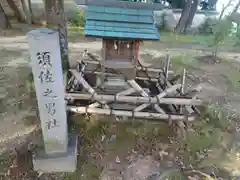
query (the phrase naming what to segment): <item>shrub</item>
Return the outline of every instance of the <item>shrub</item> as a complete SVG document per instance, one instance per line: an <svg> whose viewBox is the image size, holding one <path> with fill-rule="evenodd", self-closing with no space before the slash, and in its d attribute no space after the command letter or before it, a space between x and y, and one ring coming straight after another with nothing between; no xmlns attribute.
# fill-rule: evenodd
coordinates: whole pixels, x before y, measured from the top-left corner
<svg viewBox="0 0 240 180"><path fill-rule="evenodd" d="M75 9L73 12L72 16L69 18L69 22L70 26L81 27L83 27L84 26L86 21L85 17L85 13L81 10L79 9Z"/></svg>
<svg viewBox="0 0 240 180"><path fill-rule="evenodd" d="M236 42L235 46L240 46L240 27L237 27L236 38Z"/></svg>
<svg viewBox="0 0 240 180"><path fill-rule="evenodd" d="M225 38L226 37L230 35L232 28L232 22L227 19L222 19L224 20L218 20L216 25L214 25L212 29L213 29L214 41L214 45L218 45L223 43Z"/></svg>
<svg viewBox="0 0 240 180"><path fill-rule="evenodd" d="M198 31L200 34L210 35L213 34L213 26L217 24L217 20L216 19L208 18L199 26Z"/></svg>
<svg viewBox="0 0 240 180"><path fill-rule="evenodd" d="M213 39L212 44L209 45L213 47L214 47L213 53L214 57L214 61L218 60L217 59L217 56L219 52L219 46L223 44L226 38L226 37L230 36L230 35L232 31L232 22L230 17L226 17L226 18L219 20L216 21L216 25L215 23L212 27L213 35Z"/></svg>

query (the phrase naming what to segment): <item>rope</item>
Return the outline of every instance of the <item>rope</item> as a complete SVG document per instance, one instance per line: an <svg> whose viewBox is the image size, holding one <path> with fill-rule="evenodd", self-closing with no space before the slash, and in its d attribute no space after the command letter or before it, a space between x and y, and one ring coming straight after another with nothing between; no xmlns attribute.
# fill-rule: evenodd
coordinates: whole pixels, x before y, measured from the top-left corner
<svg viewBox="0 0 240 180"><path fill-rule="evenodd" d="M134 120L135 116L135 112L136 111L132 110L132 117Z"/></svg>
<svg viewBox="0 0 240 180"><path fill-rule="evenodd" d="M112 107L108 108L110 109L110 116L113 116L113 108Z"/></svg>
<svg viewBox="0 0 240 180"><path fill-rule="evenodd" d="M117 95L115 93L114 98L114 103L118 102L117 101Z"/></svg>
<svg viewBox="0 0 240 180"><path fill-rule="evenodd" d="M92 92L90 99L92 100L90 101L95 101L94 98L95 95L96 97L97 93L95 91L93 94ZM100 104L101 104L101 103L100 102Z"/></svg>

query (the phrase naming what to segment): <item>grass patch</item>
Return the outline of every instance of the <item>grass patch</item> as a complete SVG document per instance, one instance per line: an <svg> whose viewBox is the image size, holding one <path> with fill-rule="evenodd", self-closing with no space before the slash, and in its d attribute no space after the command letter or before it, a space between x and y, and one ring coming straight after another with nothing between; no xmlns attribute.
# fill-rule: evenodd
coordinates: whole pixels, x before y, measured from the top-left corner
<svg viewBox="0 0 240 180"><path fill-rule="evenodd" d="M84 28L83 27L71 26L69 24L68 29L68 35L71 36L77 35L82 36L84 35Z"/></svg>
<svg viewBox="0 0 240 180"><path fill-rule="evenodd" d="M193 48L189 45L200 45L204 47L208 47L212 46L214 37L211 35L192 34L177 34L170 32L160 32L160 42L165 44L172 45L188 45L188 48ZM236 37L234 36L229 36L224 39L224 43L219 46L222 47L229 47L234 48L234 47L236 43ZM153 48L159 47L156 45L158 44L159 46L159 42L147 42L145 43L148 47L149 45ZM169 47L171 47L170 45Z"/></svg>
<svg viewBox="0 0 240 180"><path fill-rule="evenodd" d="M0 157L0 180L1 178L5 178L4 175L5 177L5 173L7 173L7 168L9 164L9 159L10 155L9 154L5 152L6 153L1 154Z"/></svg>
<svg viewBox="0 0 240 180"><path fill-rule="evenodd" d="M74 124L74 129L80 134L82 138L82 142L80 146L78 161L78 168L76 172L71 174L67 174L65 178L67 180L97 180L105 165L110 161L114 160L118 156L122 162L128 156L132 149L134 149L141 154L150 154L154 151L154 147L156 144L156 142L161 143L169 143L169 138L171 135L171 130L166 122L159 122L156 127L156 123L132 122L120 123L116 122L113 118L109 117L104 117L97 120L89 120L78 115L73 115L71 119ZM158 152L154 153L158 155Z"/></svg>
<svg viewBox="0 0 240 180"><path fill-rule="evenodd" d="M184 34L179 34L164 32L160 32L161 38L160 36L161 42L168 43L186 44L196 44L205 45L209 45L210 42L213 37L211 36L198 35Z"/></svg>
<svg viewBox="0 0 240 180"><path fill-rule="evenodd" d="M223 76L226 78L228 84L232 86L233 88L238 89L240 88L240 77L239 79L240 73L238 72L236 72L233 70L234 71L224 72Z"/></svg>
<svg viewBox="0 0 240 180"><path fill-rule="evenodd" d="M171 57L172 67L174 69L178 69L180 67L191 67L192 65L195 61L195 55L193 54L186 54L182 55L174 56Z"/></svg>
<svg viewBox="0 0 240 180"><path fill-rule="evenodd" d="M173 167L178 167L177 172L179 172L185 177L192 175L196 175L203 178L207 177L210 178L210 174L214 173L220 175L229 179L232 172L237 173L236 167L240 167L240 165L236 158L240 158L238 154L238 150L232 146L232 136L231 132L234 127L235 121L223 113L222 109L214 107L209 108L203 108L201 117L193 123L189 124L184 138L175 136L177 135L173 132L173 127L164 122L155 123L145 122L118 123L109 118L105 117L95 121L84 119L79 116L75 116L75 130L81 134L83 140L81 146L78 169L75 173L66 175L66 180L73 180L77 179L82 180L94 180L98 178L109 159L113 159L117 156L122 160L128 155L130 150L133 149L140 154L147 155L152 155L156 160L160 161L161 166L164 166L164 162L171 160L175 161L177 157L183 163L179 165L177 164ZM170 176L176 175L176 170L169 171L164 174ZM168 153L166 159L162 159L161 155L162 150ZM112 135L116 135L114 142L110 142ZM162 149L163 145L167 145L168 148ZM235 166L231 165L232 162Z"/></svg>
<svg viewBox="0 0 240 180"><path fill-rule="evenodd" d="M236 90L240 88L240 68L238 63L229 62L225 62L226 64L226 68L227 66L229 70L226 70L222 71L221 76L223 76L226 80L227 84L231 86L228 87L232 88L236 89Z"/></svg>
<svg viewBox="0 0 240 180"><path fill-rule="evenodd" d="M185 162L186 170L184 171L190 172L199 171L208 174L217 174L221 177L229 179L232 175L232 171L236 167L232 166L228 169L222 165L226 162L231 164L232 160L229 158L228 153L232 154L235 147L232 137L232 132L234 128L236 122L229 116L224 111L221 107L212 106L202 110L202 115L197 121L190 125L186 134L186 138L182 141L181 141L183 149L179 150L180 154L179 156L183 158L183 162ZM212 177L213 180L216 179Z"/></svg>

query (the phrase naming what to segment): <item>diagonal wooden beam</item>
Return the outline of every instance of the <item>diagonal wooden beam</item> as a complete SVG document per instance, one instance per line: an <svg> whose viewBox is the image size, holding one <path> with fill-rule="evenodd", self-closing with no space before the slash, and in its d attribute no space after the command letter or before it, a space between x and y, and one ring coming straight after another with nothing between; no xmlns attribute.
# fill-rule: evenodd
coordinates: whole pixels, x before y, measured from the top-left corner
<svg viewBox="0 0 240 180"><path fill-rule="evenodd" d="M176 93L184 94L184 88L186 76L186 71L184 68L182 77L181 82L181 88L176 90L178 92ZM194 112L194 111L191 106L187 105L186 107L185 105L185 108L188 112L190 114ZM167 87L171 87L173 86L167 79L166 82ZM201 87L197 86L196 89L198 92L201 91ZM160 77L163 78L164 78L164 76L161 72L160 74ZM196 96L195 95L192 99L192 100L196 100ZM182 107L181 110L182 111L183 111Z"/></svg>
<svg viewBox="0 0 240 180"><path fill-rule="evenodd" d="M162 98L169 94L170 93L171 93L177 89L181 87L181 84L178 84L174 85L171 87L167 89L166 89L162 92L156 96L154 97L160 102L161 102L161 98ZM143 104L139 106L136 108L135 107L135 111L140 111L144 109L150 105L149 103L144 103L146 104Z"/></svg>
<svg viewBox="0 0 240 180"><path fill-rule="evenodd" d="M73 75L78 81L78 82L82 84L85 90L92 95L96 94L97 96L97 93L95 91L87 82L82 76L81 73L80 73L75 70L70 70L70 71ZM105 105L104 106L104 107L109 108L109 106L104 102L106 101L98 101L100 102L96 102L95 106Z"/></svg>
<svg viewBox="0 0 240 180"><path fill-rule="evenodd" d="M131 94L135 92L136 92L136 90L132 88L125 90L120 92L116 94L116 98L120 96L130 95ZM99 107L100 104L99 104L96 102L88 106L91 107L95 107L93 108ZM101 101L104 102L106 104L110 102L113 102L111 101Z"/></svg>
<svg viewBox="0 0 240 180"><path fill-rule="evenodd" d="M145 97L149 97L148 93L147 93L137 84L135 80L128 80L129 85L130 85L138 92L143 96ZM165 113L165 111L158 106L160 105L154 104L154 108L160 113L166 114Z"/></svg>

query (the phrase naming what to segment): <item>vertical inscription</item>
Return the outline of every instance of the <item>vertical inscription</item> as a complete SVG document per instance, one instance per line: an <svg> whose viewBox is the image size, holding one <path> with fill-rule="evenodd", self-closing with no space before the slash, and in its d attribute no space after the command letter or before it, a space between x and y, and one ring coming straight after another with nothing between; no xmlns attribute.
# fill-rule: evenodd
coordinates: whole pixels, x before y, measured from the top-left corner
<svg viewBox="0 0 240 180"><path fill-rule="evenodd" d="M52 62L51 53L49 52L37 52L36 55L37 59L37 63L39 67L40 71L40 74L38 75L38 79L39 77L41 83L50 84L54 82L52 71ZM49 102L47 103L45 103L45 108L47 115L48 113L48 118L45 123L48 130L50 130L56 127L58 127L58 123L55 116L57 112L55 99L58 97L50 87L52 86L49 86L49 88L44 89L42 93L41 93L43 97L48 98L49 98Z"/></svg>

